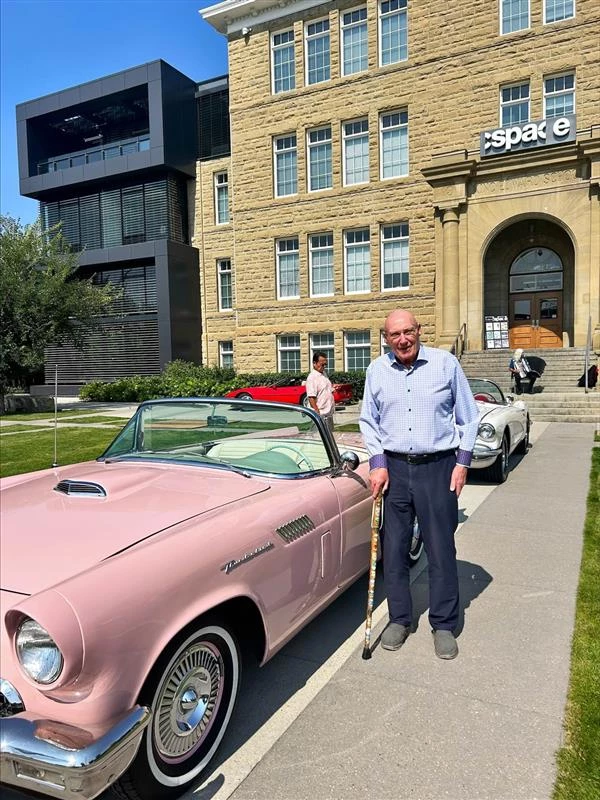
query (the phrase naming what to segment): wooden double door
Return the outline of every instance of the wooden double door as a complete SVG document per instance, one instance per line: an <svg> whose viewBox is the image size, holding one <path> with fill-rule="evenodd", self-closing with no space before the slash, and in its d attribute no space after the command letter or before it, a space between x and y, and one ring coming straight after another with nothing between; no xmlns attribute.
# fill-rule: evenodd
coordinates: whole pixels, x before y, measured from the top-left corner
<svg viewBox="0 0 600 800"><path fill-rule="evenodd" d="M522 348L526 350L534 348L553 348L562 347L563 315L563 291L554 292L516 293L509 296L509 338L511 348Z"/></svg>

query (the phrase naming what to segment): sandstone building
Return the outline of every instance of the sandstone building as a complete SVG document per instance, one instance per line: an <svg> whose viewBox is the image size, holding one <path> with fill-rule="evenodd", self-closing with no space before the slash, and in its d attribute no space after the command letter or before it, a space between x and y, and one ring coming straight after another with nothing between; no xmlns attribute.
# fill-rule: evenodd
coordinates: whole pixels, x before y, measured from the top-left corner
<svg viewBox="0 0 600 800"><path fill-rule="evenodd" d="M595 0L459 0L451 4L397 0L325 3L314 0L225 0L199 12L228 39L231 155L198 163L193 243L200 251L203 362L235 365L240 370L308 369L313 348L326 350L332 369L361 369L382 352L381 322L389 311L400 306L413 309L423 324L425 341L449 348L461 330L471 350L493 345L558 348L585 344L590 319L595 348L600 351L600 7ZM507 340L493 343L489 317L508 319Z"/></svg>

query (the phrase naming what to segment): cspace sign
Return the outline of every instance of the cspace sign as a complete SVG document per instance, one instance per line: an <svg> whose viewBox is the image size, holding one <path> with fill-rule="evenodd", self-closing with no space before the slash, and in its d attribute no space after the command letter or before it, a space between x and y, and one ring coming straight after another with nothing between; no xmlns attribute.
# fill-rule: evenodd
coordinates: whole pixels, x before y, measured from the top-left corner
<svg viewBox="0 0 600 800"><path fill-rule="evenodd" d="M480 137L480 153L481 157L511 152L574 141L576 136L576 128L575 115L566 115L564 116L533 122L481 132Z"/></svg>

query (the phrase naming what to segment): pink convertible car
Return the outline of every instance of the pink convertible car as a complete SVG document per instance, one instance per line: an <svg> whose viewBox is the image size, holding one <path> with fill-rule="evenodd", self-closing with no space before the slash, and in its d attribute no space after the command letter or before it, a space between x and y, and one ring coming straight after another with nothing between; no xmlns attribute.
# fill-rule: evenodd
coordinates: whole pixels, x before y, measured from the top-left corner
<svg viewBox="0 0 600 800"><path fill-rule="evenodd" d="M111 785L120 798L151 800L180 796L208 764L226 732L240 684L242 639L251 641L262 662L272 657L293 635L368 568L371 500L367 484L368 461L357 434L330 435L313 411L286 405L221 399L189 399L145 402L98 461L12 477L2 482L2 620L0 708L2 781L67 800L94 798ZM413 559L420 553L417 535Z"/></svg>

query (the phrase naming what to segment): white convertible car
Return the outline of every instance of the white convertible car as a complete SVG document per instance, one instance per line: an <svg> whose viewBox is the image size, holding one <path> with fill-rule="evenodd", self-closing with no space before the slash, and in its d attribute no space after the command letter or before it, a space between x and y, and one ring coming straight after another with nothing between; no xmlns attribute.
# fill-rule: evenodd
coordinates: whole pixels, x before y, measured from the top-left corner
<svg viewBox="0 0 600 800"><path fill-rule="evenodd" d="M496 383L488 379L470 378L469 383L478 407L480 416L480 424L472 458L471 468L484 470L482 476L491 481L501 483L506 480L509 469L509 458L512 453L525 454L528 448L531 422L527 405L520 399L515 399L513 395L505 395Z"/></svg>

